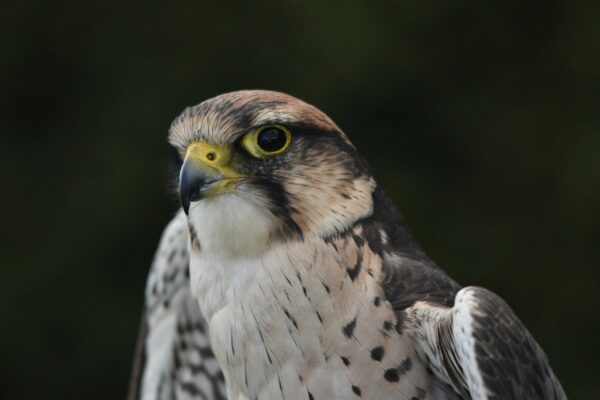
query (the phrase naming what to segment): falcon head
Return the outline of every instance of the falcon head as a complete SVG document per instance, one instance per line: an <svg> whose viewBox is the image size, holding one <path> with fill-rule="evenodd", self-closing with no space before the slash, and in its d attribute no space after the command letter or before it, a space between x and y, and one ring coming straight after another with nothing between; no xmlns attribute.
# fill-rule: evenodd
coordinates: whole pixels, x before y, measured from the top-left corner
<svg viewBox="0 0 600 400"><path fill-rule="evenodd" d="M175 119L170 128L169 141L180 153L183 163L180 173L179 187L182 207L187 215L192 235L192 248L211 248L234 254L260 252L277 241L293 239L305 239L312 236L327 237L343 231L360 219L369 216L373 210L372 194L376 185L367 163L336 124L326 115L315 107L288 95L272 91L250 90L223 94L186 109Z"/></svg>

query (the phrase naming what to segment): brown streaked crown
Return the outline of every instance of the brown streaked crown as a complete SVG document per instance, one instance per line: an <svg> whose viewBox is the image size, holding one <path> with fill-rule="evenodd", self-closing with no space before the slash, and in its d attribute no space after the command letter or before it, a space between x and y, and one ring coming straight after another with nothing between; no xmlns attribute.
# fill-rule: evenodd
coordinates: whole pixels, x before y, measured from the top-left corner
<svg viewBox="0 0 600 400"><path fill-rule="evenodd" d="M181 151L192 141L201 140L217 144L231 143L251 128L266 124L300 124L313 127L320 130L339 133L348 144L350 142L338 126L325 114L315 107L296 98L283 93L263 90L241 90L220 95L207 100L195 106L188 107L172 122L169 133L169 142Z"/></svg>

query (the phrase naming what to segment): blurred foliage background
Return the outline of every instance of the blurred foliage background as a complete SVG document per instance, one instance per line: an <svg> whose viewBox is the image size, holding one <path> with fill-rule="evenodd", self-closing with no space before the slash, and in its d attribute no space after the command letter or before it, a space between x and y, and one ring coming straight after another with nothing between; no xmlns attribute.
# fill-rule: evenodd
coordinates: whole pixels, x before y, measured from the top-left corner
<svg viewBox="0 0 600 400"><path fill-rule="evenodd" d="M462 284L486 286L506 298L545 349L570 398L591 398L598 394L599 281L600 251L600 3L575 1L397 2L385 5L374 2L264 1L252 6L230 1L125 1L119 2L2 0L0 7L0 398L93 399L124 398L148 268L161 231L178 206L167 176L170 153L165 137L171 120L184 108L220 93L243 88L265 88L284 91L313 103L334 118L371 162L381 183L390 192L429 255Z"/></svg>

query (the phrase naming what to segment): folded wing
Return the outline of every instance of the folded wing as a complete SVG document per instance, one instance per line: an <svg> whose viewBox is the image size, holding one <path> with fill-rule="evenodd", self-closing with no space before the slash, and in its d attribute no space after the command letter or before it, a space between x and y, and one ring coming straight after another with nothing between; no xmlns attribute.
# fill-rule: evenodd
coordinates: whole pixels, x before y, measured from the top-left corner
<svg viewBox="0 0 600 400"><path fill-rule="evenodd" d="M406 309L406 325L409 335L422 358L429 362L432 373L443 383L440 390L447 392L450 398L456 394L466 399L516 399L566 399L566 395L551 368L546 355L512 310L500 297L485 289L477 287L466 287L457 293L453 308L420 301Z"/></svg>
<svg viewBox="0 0 600 400"><path fill-rule="evenodd" d="M223 377L218 364L211 350L206 323L200 312L197 302L193 299L189 286L188 232L186 219L183 213L179 213L169 224L163 234L148 278L145 295L145 304L129 390L128 400L226 399Z"/></svg>

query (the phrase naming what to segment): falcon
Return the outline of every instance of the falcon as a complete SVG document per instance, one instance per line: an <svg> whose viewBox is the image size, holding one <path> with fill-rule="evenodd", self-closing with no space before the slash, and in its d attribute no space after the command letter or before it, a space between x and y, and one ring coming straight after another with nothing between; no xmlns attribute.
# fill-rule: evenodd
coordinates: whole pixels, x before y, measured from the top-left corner
<svg viewBox="0 0 600 400"><path fill-rule="evenodd" d="M147 283L144 314L130 390L130 399L370 399L567 399L550 366L546 355L509 306L498 295L478 286L461 287L434 263L419 246L403 218L374 177L371 168L340 128L326 114L299 99L277 92L254 90L223 94L184 110L170 126L169 141L180 156L179 192L182 208L168 225L161 240Z"/></svg>

